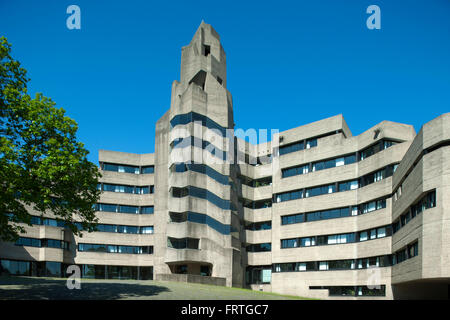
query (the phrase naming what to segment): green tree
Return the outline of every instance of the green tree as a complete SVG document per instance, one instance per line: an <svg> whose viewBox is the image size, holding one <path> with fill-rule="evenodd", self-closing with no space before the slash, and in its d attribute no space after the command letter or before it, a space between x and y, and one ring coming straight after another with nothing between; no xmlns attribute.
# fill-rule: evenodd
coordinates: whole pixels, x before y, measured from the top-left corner
<svg viewBox="0 0 450 320"><path fill-rule="evenodd" d="M24 223L30 225L31 219L30 210L36 210L41 216L46 212L51 212L77 235L81 233L75 222L80 222L83 230L94 231L96 220L94 206L101 192L96 189L100 174L97 167L86 159L89 152L76 140L77 122L66 116L63 108L57 108L51 99L38 94L32 99L27 92L27 71L11 57L11 46L5 37L0 37L0 241L14 241L26 230L19 224Z"/></svg>

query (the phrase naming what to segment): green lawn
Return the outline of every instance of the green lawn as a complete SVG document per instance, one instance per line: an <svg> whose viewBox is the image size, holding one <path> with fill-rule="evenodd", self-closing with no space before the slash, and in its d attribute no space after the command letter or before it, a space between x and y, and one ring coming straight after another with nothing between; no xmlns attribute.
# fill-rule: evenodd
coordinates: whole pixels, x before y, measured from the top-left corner
<svg viewBox="0 0 450 320"><path fill-rule="evenodd" d="M69 290L66 286L66 279L51 278L16 277L0 276L0 300L21 299L42 299L46 300L57 299L62 300L72 299L76 300L93 299L107 300L128 299L134 299L171 300L175 299L186 300L280 300L303 299L299 297L282 295L237 288L232 288L189 283L173 282L165 282L146 280L113 280L81 279L81 289L77 289Z"/></svg>

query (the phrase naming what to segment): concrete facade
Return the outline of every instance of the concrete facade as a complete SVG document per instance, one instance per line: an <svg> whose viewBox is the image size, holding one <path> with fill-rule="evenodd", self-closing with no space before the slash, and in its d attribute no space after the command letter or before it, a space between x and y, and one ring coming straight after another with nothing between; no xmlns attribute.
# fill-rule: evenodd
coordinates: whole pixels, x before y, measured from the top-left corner
<svg viewBox="0 0 450 320"><path fill-rule="evenodd" d="M381 299L448 298L450 276L450 114L445 114L425 124L417 135L411 125L384 121L357 136L352 136L342 114L275 134L271 142L255 145L234 137L233 99L227 89L226 58L218 33L209 25L202 22L189 45L182 48L180 81L172 83L171 107L156 124L155 153L142 155L101 150L99 154L102 193L97 215L104 230L86 234L80 239L52 221L26 228L26 238L41 239L40 245L0 243L0 259L5 269L22 269L21 274L40 275L73 264L82 266L82 276L90 277L151 279L185 281L240 287L323 299ZM63 241L69 248L60 249L46 239Z"/></svg>

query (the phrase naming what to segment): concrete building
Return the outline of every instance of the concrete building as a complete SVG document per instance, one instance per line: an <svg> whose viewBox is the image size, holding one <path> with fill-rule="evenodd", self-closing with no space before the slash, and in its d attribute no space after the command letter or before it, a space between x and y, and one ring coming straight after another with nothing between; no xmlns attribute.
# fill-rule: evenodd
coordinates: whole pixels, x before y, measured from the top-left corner
<svg viewBox="0 0 450 320"><path fill-rule="evenodd" d="M445 114L425 124L417 135L411 125L384 121L357 136L353 137L342 115L336 116L275 134L271 143L254 144L235 138L231 93L227 91L226 58L219 36L211 26L202 22L189 45L182 49L180 81L173 81L170 108L156 124L155 153L142 155L100 150L99 155L102 194L98 205L99 231L75 237L59 223L51 213L42 218L35 212L34 224L17 243L0 243L0 258L3 268L13 274L42 275L63 275L67 265L75 264L81 267L82 277L189 281L239 287L317 298L358 299L448 298L450 273L450 114Z"/></svg>

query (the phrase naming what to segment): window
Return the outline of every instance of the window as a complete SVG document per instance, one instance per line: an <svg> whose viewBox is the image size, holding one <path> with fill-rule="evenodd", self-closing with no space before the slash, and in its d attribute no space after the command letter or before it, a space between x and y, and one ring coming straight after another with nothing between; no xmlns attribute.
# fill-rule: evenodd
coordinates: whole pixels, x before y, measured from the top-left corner
<svg viewBox="0 0 450 320"><path fill-rule="evenodd" d="M287 192L276 194L276 202L281 202L299 199L303 198L303 190L301 189L297 190Z"/></svg>
<svg viewBox="0 0 450 320"><path fill-rule="evenodd" d="M336 192L336 188L335 184L332 184L328 185L311 188L306 189L305 197L310 197L322 195Z"/></svg>
<svg viewBox="0 0 450 320"><path fill-rule="evenodd" d="M360 241L364 241L368 240L368 236L367 231L362 231L361 233L360 231L359 240Z"/></svg>
<svg viewBox="0 0 450 320"><path fill-rule="evenodd" d="M271 228L271 221L263 221L265 222L252 223L246 226L245 229L248 230L257 231L266 230L270 230Z"/></svg>
<svg viewBox="0 0 450 320"><path fill-rule="evenodd" d="M141 174L153 174L154 172L154 166L145 166L141 167Z"/></svg>
<svg viewBox="0 0 450 320"><path fill-rule="evenodd" d="M341 182L338 184L338 188L339 192L351 190L357 189L359 185L358 184L358 180L352 180L354 181L349 181Z"/></svg>
<svg viewBox="0 0 450 320"><path fill-rule="evenodd" d="M154 207L152 206L142 206L144 207L140 207L140 213L143 214L153 214L154 212Z"/></svg>
<svg viewBox="0 0 450 320"><path fill-rule="evenodd" d="M172 188L172 197L179 198L185 197L188 196L189 192L187 187L183 188L179 188L176 187Z"/></svg>
<svg viewBox="0 0 450 320"><path fill-rule="evenodd" d="M377 237L379 238L386 237L386 227L381 227L383 228L378 228L377 231Z"/></svg>
<svg viewBox="0 0 450 320"><path fill-rule="evenodd" d="M113 212L117 212L117 205L109 204L105 204L99 203L101 204L97 204L97 209L98 211Z"/></svg>
<svg viewBox="0 0 450 320"><path fill-rule="evenodd" d="M119 212L122 213L136 214L139 213L139 207L135 206L133 206L119 205Z"/></svg>
<svg viewBox="0 0 450 320"><path fill-rule="evenodd" d="M283 169L282 170L282 178L283 178L289 177L297 175L305 174L309 172L309 165L307 164L308 165L303 165L289 168Z"/></svg>
<svg viewBox="0 0 450 320"><path fill-rule="evenodd" d="M134 193L134 187L132 186L120 185L116 185L104 183L103 186L103 191L115 192L124 193Z"/></svg>
<svg viewBox="0 0 450 320"><path fill-rule="evenodd" d="M412 219L413 219L424 210L431 208L436 206L436 191L434 190L426 194L426 195L419 199L419 201L408 209L407 209L405 213L400 216L398 220L393 223L393 232L396 232L404 226Z"/></svg>
<svg viewBox="0 0 450 320"><path fill-rule="evenodd" d="M271 281L272 266L258 266L256 267L247 267L246 272L246 283L249 284L259 284L270 283Z"/></svg>
<svg viewBox="0 0 450 320"><path fill-rule="evenodd" d="M406 260L407 258L407 250L405 249L403 249L399 251L396 254L396 262L399 263L400 263Z"/></svg>
<svg viewBox="0 0 450 320"><path fill-rule="evenodd" d="M139 229L139 233L142 234L153 234L154 232L154 227L152 226L143 226L145 227L140 227Z"/></svg>
<svg viewBox="0 0 450 320"><path fill-rule="evenodd" d="M206 56L210 55L211 51L211 47L208 45L203 45L204 51L204 56Z"/></svg>
<svg viewBox="0 0 450 320"><path fill-rule="evenodd" d="M303 238L299 239L301 240L301 246L304 247L314 246L315 244L315 238L313 237L305 237L307 238Z"/></svg>
<svg viewBox="0 0 450 320"><path fill-rule="evenodd" d="M23 246L38 247L42 247L41 239L19 237L15 244L17 246Z"/></svg>
<svg viewBox="0 0 450 320"><path fill-rule="evenodd" d="M281 240L281 248L293 248L298 247L298 239L296 238L292 239L285 239Z"/></svg>
<svg viewBox="0 0 450 320"><path fill-rule="evenodd" d="M107 171L111 171L125 173L139 174L139 167L119 164L103 163L103 170Z"/></svg>
<svg viewBox="0 0 450 320"><path fill-rule="evenodd" d="M191 238L182 238L180 239L176 238L168 237L167 239L168 243L168 247L175 249L199 249L199 239Z"/></svg>
<svg viewBox="0 0 450 320"><path fill-rule="evenodd" d="M298 142L283 146L279 147L279 154L280 156L285 154L290 153L304 149L304 142L302 141L300 142Z"/></svg>
<svg viewBox="0 0 450 320"><path fill-rule="evenodd" d="M1 259L0 262L4 273L12 275L18 275L31 276L31 262L27 261L20 261Z"/></svg>
<svg viewBox="0 0 450 320"><path fill-rule="evenodd" d="M94 244L88 244L80 243L78 246L78 250L81 252L85 251L86 252L95 252L116 253L139 254L153 254L153 246L126 246L116 245Z"/></svg>
<svg viewBox="0 0 450 320"><path fill-rule="evenodd" d="M410 258L414 257L418 255L418 242L416 242L408 246L408 258Z"/></svg>
<svg viewBox="0 0 450 320"><path fill-rule="evenodd" d="M328 270L328 262L319 262L319 270Z"/></svg>
<svg viewBox="0 0 450 320"><path fill-rule="evenodd" d="M310 139L306 141L306 149L313 148L311 147L316 147L317 145L317 139Z"/></svg>
<svg viewBox="0 0 450 320"><path fill-rule="evenodd" d="M370 239L376 239L377 237L377 231L376 229L372 229L371 231L370 229Z"/></svg>
<svg viewBox="0 0 450 320"><path fill-rule="evenodd" d="M282 225L298 223L304 222L304 214L298 214L294 215L284 216L281 217L281 221Z"/></svg>
<svg viewBox="0 0 450 320"><path fill-rule="evenodd" d="M267 252L271 251L271 243L261 243L259 244L253 244L246 247L247 252Z"/></svg>

